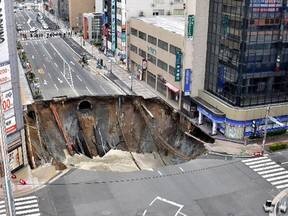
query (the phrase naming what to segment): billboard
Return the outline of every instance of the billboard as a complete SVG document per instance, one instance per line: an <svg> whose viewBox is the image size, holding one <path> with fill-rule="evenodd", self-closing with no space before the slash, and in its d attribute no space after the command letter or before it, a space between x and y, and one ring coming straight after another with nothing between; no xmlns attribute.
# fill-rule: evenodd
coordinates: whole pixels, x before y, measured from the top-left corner
<svg viewBox="0 0 288 216"><path fill-rule="evenodd" d="M116 5L116 4L115 0L111 0L111 33L112 37L111 42L112 44L111 49L114 53L116 49L116 7L115 9Z"/></svg>
<svg viewBox="0 0 288 216"><path fill-rule="evenodd" d="M255 7L282 7L282 0L250 0L250 6Z"/></svg>
<svg viewBox="0 0 288 216"><path fill-rule="evenodd" d="M7 135L11 133L16 131L17 128L16 123L15 116L11 117L7 119L5 119L5 123L6 131Z"/></svg>
<svg viewBox="0 0 288 216"><path fill-rule="evenodd" d="M0 85L9 81L11 81L11 75L10 66L10 62L8 61L6 62L0 63ZM2 56L2 51L1 54L0 59ZM5 54L4 52L3 54Z"/></svg>
<svg viewBox="0 0 288 216"><path fill-rule="evenodd" d="M1 52L0 59L0 63L10 60L9 59L8 43L7 36L7 31L6 20L5 9L5 5L3 0L0 0L0 35L0 48Z"/></svg>
<svg viewBox="0 0 288 216"><path fill-rule="evenodd" d="M175 82L179 82L181 80L181 76L179 75L181 75L182 59L182 55L181 51L178 50L176 53L176 57L175 72Z"/></svg>
<svg viewBox="0 0 288 216"><path fill-rule="evenodd" d="M189 96L190 92L190 81L191 73L191 69L185 69L185 78L184 83L185 81L184 86L184 96Z"/></svg>

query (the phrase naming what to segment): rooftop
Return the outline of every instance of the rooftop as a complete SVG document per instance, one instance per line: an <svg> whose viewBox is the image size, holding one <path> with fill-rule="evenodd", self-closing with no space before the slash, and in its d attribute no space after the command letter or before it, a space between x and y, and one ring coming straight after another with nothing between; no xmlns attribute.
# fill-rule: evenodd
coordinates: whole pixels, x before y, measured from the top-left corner
<svg viewBox="0 0 288 216"><path fill-rule="evenodd" d="M173 32L180 35L184 36L185 24L185 17L183 16L176 16L172 15L174 16L162 16L144 17L139 17L136 19L143 21L143 22L151 24L164 29L168 31Z"/></svg>

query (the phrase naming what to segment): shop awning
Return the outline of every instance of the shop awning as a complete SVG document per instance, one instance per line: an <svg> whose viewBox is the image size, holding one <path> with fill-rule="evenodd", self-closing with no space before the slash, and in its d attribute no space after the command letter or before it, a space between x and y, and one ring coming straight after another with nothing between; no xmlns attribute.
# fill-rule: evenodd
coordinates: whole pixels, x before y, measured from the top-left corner
<svg viewBox="0 0 288 216"><path fill-rule="evenodd" d="M178 93L180 90L171 84L170 83L166 83L165 86L166 86L172 91L176 93Z"/></svg>

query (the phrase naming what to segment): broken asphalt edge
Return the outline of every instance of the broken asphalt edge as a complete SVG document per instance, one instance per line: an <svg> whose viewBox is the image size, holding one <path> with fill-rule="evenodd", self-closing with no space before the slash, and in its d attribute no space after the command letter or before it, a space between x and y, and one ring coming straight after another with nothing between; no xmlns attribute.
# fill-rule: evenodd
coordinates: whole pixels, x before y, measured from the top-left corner
<svg viewBox="0 0 288 216"><path fill-rule="evenodd" d="M33 188L29 189L31 190L20 191L22 192L16 192L18 191L13 192L13 196L16 197L18 197L30 194L31 193L33 193L39 190L52 183L64 175L71 170L70 168L66 168L65 170L59 172L54 176L47 180L37 184L40 184L37 187Z"/></svg>

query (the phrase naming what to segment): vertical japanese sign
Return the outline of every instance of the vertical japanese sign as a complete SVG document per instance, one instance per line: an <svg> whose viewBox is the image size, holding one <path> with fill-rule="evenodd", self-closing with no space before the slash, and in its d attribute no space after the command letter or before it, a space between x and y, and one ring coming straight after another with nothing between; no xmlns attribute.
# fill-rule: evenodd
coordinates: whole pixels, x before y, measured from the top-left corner
<svg viewBox="0 0 288 216"><path fill-rule="evenodd" d="M6 20L5 7L4 0L0 0L0 48L1 52L0 59L0 63L4 62L9 60L9 51L8 47L7 32Z"/></svg>
<svg viewBox="0 0 288 216"><path fill-rule="evenodd" d="M184 96L189 96L190 94L190 81L191 73L191 69L185 69L185 76L184 91Z"/></svg>
<svg viewBox="0 0 288 216"><path fill-rule="evenodd" d="M175 74L175 82L179 82L181 79L181 75L180 77L181 71L182 55L181 51L177 51L176 54L176 59Z"/></svg>
<svg viewBox="0 0 288 216"><path fill-rule="evenodd" d="M188 21L187 28L188 26L187 31L187 38L191 40L193 39L194 27L194 15L188 15Z"/></svg>
<svg viewBox="0 0 288 216"><path fill-rule="evenodd" d="M115 6L116 8L115 0L111 0L111 37L112 35L111 44L112 44L111 48L112 52L115 52L116 48L116 10Z"/></svg>
<svg viewBox="0 0 288 216"><path fill-rule="evenodd" d="M220 32L222 37L225 38L226 38L227 34L228 24L228 16L227 14L223 14L221 18L221 26L220 31L222 32Z"/></svg>

